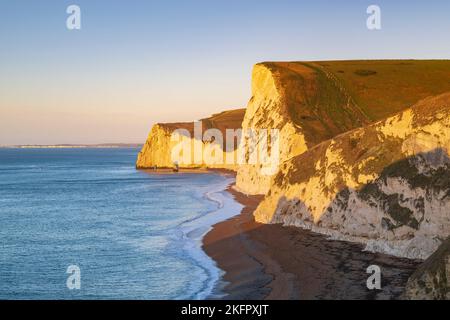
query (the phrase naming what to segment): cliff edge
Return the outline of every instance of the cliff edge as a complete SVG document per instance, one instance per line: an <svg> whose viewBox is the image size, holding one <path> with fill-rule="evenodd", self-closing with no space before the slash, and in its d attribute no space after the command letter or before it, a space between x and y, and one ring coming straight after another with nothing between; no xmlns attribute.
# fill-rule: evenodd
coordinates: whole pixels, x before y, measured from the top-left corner
<svg viewBox="0 0 450 320"><path fill-rule="evenodd" d="M232 148L226 150L226 130L229 129L233 130L240 129L244 115L246 109L236 109L216 114L208 118L202 119L196 122L199 126L199 136L195 135L195 122L165 123L155 124L152 128L144 146L137 156L136 167L140 169L151 168L173 168L176 162L182 168L199 168L203 167L218 168L223 168L233 170L237 170L236 163L229 163L219 162L215 164L207 164L202 160L194 162L194 150L196 143L200 143L200 147L206 149L211 149L211 153L217 152L222 154L222 158L226 160L227 154L235 159L239 142L233 141ZM219 144L204 138L204 132L209 129L218 130L224 139L223 143ZM190 150L189 160L184 163L178 158L183 157L182 151L180 151L181 155L174 154L174 148L182 143L186 150ZM181 132L179 135L175 134L176 129Z"/></svg>
<svg viewBox="0 0 450 320"><path fill-rule="evenodd" d="M408 108L422 99L450 91L450 61L427 60L375 60L373 61L330 61L308 62L263 62L255 65L252 74L252 95L247 108L242 126L244 131L250 129L254 130L275 129L279 130L279 163L301 154L322 142L340 134L385 118ZM249 194L266 194L270 188L272 176L262 174L261 164L243 164L238 167L237 180L237 187L241 192ZM264 147L264 141L252 141L244 138L241 145L247 159Z"/></svg>

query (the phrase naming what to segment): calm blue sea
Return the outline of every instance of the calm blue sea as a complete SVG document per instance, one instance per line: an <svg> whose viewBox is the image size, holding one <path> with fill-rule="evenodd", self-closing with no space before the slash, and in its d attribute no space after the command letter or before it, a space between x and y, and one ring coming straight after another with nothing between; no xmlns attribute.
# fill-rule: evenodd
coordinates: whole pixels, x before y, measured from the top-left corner
<svg viewBox="0 0 450 320"><path fill-rule="evenodd" d="M201 249L201 238L210 228L212 224L238 213L241 208L224 189L234 179L217 174L152 174L135 170L134 165L138 149L0 149L0 299L201 299L210 295L222 273ZM81 290L69 290L65 282L69 276L66 272L69 265L79 266L81 273Z"/></svg>

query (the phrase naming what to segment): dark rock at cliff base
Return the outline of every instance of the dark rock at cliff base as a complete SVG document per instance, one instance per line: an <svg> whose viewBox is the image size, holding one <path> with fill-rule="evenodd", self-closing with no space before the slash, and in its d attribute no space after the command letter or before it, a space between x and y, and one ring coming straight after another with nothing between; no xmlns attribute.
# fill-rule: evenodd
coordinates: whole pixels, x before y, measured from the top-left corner
<svg viewBox="0 0 450 320"><path fill-rule="evenodd" d="M445 241L444 241L437 251L428 258L413 274L408 281L404 295L404 299L419 300L417 299L436 300L450 300L450 237Z"/></svg>

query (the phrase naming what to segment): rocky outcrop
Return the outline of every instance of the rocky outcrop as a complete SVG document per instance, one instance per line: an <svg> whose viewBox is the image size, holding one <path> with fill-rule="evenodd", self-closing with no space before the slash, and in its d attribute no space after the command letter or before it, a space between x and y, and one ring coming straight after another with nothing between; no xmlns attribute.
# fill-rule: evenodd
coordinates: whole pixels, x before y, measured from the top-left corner
<svg viewBox="0 0 450 320"><path fill-rule="evenodd" d="M450 300L450 237L438 248L438 250L429 257L413 274L409 279L407 283L403 298L413 300Z"/></svg>
<svg viewBox="0 0 450 320"><path fill-rule="evenodd" d="M422 100L412 108L369 126L353 130L322 143L304 153L286 161L272 181L270 191L255 212L256 220L266 223L282 223L306 228L341 239L366 243L367 249L412 258L427 258L450 233L450 93Z"/></svg>
<svg viewBox="0 0 450 320"><path fill-rule="evenodd" d="M236 161L226 162L227 157L236 158L237 154L238 141L234 142L229 150L226 147L227 129L240 129L245 109L237 109L223 112L197 122L159 124L155 124L152 128L147 140L138 156L136 164L136 168L173 168L176 162L182 168L199 168L203 167L216 168L223 168L233 170L237 170ZM202 152L214 154L214 152L221 153L223 161L206 163L205 159ZM204 134L209 129L213 129L212 133L220 133L223 139L222 143L216 143L219 141L214 141L214 137L207 138ZM187 147L183 149L188 151L188 155L176 152L180 146ZM198 160L194 154L197 147L202 151ZM183 161L183 156L188 156L189 160ZM199 129L196 135L195 128L197 124Z"/></svg>

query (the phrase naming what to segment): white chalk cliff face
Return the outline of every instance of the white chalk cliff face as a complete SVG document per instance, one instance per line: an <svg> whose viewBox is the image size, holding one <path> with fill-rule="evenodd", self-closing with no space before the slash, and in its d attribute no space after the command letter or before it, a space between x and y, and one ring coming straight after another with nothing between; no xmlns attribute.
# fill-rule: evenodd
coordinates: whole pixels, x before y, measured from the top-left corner
<svg viewBox="0 0 450 320"><path fill-rule="evenodd" d="M233 170L237 170L238 144L238 140L230 144L230 148L227 148L226 142L227 140L226 129L240 129L245 110L243 109L238 109L223 112L197 122L202 125L199 130L200 135L196 136L194 122L184 123L155 124L152 128L147 140L138 156L136 163L136 167L141 169L150 168L173 168L175 163L179 164L179 168L216 168ZM213 129L212 133L218 133L223 137L220 144L218 139L214 142L214 137L207 137L205 133L209 129ZM177 134L177 130L182 130Z"/></svg>
<svg viewBox="0 0 450 320"><path fill-rule="evenodd" d="M356 129L320 144L310 150L283 163L279 172L271 182L270 191L255 212L256 220L266 223L280 223L306 228L341 239L366 243L367 249L412 258L427 258L450 233L450 93L423 100L410 109L364 128Z"/></svg>
<svg viewBox="0 0 450 320"><path fill-rule="evenodd" d="M172 130L160 124L155 124L152 128L147 140L138 156L136 164L136 168L148 168L156 166L159 167L173 167L173 162L171 159L171 153L168 151L171 150L171 138Z"/></svg>
<svg viewBox="0 0 450 320"><path fill-rule="evenodd" d="M307 150L305 139L302 133L286 115L282 99L283 93L275 70L264 64L259 64L254 66L252 77L252 97L249 102L242 126L244 132L249 129L251 130L266 129L280 129L280 138L279 143L283 146L279 151L280 153L279 160L286 159L291 154L300 154ZM265 194L269 188L272 175L264 174L261 173L261 166L258 164L250 164L243 164L237 169L236 188L247 194ZM254 154L259 154L259 149L267 147L262 142L253 140L243 137L240 147L245 150L245 158L248 159Z"/></svg>
<svg viewBox="0 0 450 320"><path fill-rule="evenodd" d="M252 76L252 96L248 104L242 126L244 134L250 129L256 132L262 129L270 130L275 129L279 130L279 163L300 154L317 144L338 134L368 123L368 119L364 115L356 106L349 102L344 91L334 82L329 80L324 70L313 64L293 63L279 63L261 63L254 66ZM263 162L260 158L257 164L243 164L238 167L236 185L238 190L247 194L267 194L273 174L269 175L262 172ZM266 148L266 140L262 139L255 141L244 137L240 144L247 160ZM323 100L321 94L325 90L339 108L326 108L327 100Z"/></svg>

